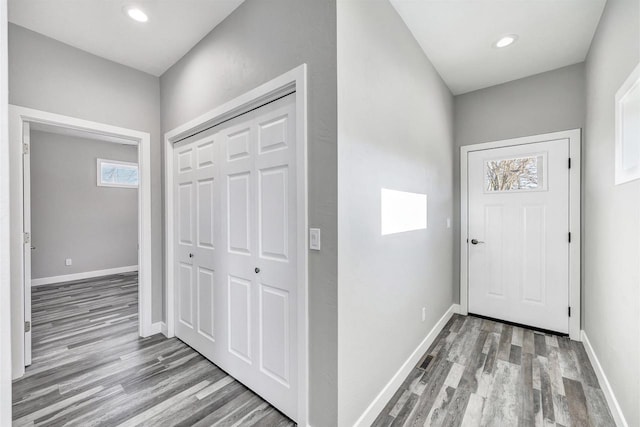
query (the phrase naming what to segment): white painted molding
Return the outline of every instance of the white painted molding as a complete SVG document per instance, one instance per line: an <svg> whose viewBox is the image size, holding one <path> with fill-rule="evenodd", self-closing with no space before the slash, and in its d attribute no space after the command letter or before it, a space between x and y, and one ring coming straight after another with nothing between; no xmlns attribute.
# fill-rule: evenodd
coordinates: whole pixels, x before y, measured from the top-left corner
<svg viewBox="0 0 640 427"><path fill-rule="evenodd" d="M0 7L0 350L0 426L10 426L12 421L12 359L11 326L11 292L10 263L10 191L9 156L10 158L8 127L8 51L7 38L8 32L7 9L7 0L0 0Z"/></svg>
<svg viewBox="0 0 640 427"><path fill-rule="evenodd" d="M167 327L165 322L159 321L161 322L154 322L152 325L151 330L151 334L149 335L155 335L161 333L166 336Z"/></svg>
<svg viewBox="0 0 640 427"><path fill-rule="evenodd" d="M36 279L32 279L31 286L40 286L79 280L124 273L138 271L138 265L130 266L85 272L42 278Z"/></svg>
<svg viewBox="0 0 640 427"><path fill-rule="evenodd" d="M355 423L353 427L363 427L372 425L372 424L388 402L393 396L422 357L433 343L438 335L453 315L460 312L460 304L453 304L442 316L423 340L402 365L386 385L374 399Z"/></svg>
<svg viewBox="0 0 640 427"><path fill-rule="evenodd" d="M629 425L626 420L603 369L589 340L584 329L581 333L582 342L583 344L589 359L593 367L612 414L617 426L622 427L628 427Z"/></svg>
<svg viewBox="0 0 640 427"><path fill-rule="evenodd" d="M626 106L632 104L635 100L634 95L637 96L637 91L640 86L640 64L638 64L630 74L616 93L615 98L615 168L614 179L615 185L623 184L640 178L640 157L632 158L633 165L625 168L627 157L636 150L632 147L627 146L627 144L637 145L639 142L633 138L629 138L629 143L625 136L627 133L626 122L627 119L625 110ZM629 127L634 126L630 122Z"/></svg>

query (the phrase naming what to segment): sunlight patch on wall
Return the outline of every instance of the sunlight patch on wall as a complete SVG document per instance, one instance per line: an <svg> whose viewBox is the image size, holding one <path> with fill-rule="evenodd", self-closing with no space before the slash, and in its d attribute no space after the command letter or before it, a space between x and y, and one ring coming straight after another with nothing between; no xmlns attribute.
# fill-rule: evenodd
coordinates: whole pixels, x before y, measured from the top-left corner
<svg viewBox="0 0 640 427"><path fill-rule="evenodd" d="M407 192L381 188L381 234L386 235L416 230L427 229L427 194Z"/></svg>

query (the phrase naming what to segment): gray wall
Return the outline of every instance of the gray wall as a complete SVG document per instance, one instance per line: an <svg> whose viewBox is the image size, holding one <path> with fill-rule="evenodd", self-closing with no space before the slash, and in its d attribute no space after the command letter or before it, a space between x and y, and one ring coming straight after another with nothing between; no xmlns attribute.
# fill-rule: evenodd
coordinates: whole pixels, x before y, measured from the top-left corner
<svg viewBox="0 0 640 427"><path fill-rule="evenodd" d="M87 53L16 25L9 24L9 76L10 104L18 105L151 133L151 181L152 241L152 275L153 303L152 318L153 322L162 320L163 299L162 292L162 242L161 146L160 141L160 98L158 78Z"/></svg>
<svg viewBox="0 0 640 427"><path fill-rule="evenodd" d="M453 96L391 4L386 0L368 2L338 1L338 167L339 289L339 426L352 426L452 304L452 230L445 225L452 214L453 187L451 165L453 161ZM428 229L381 236L381 192L382 188L428 194ZM422 307L426 307L426 321L421 320Z"/></svg>
<svg viewBox="0 0 640 427"><path fill-rule="evenodd" d="M309 252L310 385L310 422L316 426L334 426L337 416L337 235L336 48L336 0L247 0L161 77L163 131L167 131L304 63L308 64L308 174L309 226L322 228L322 252Z"/></svg>
<svg viewBox="0 0 640 427"><path fill-rule="evenodd" d="M640 426L640 285L640 180L614 186L614 105L615 93L640 60L640 2L636 0L608 0L586 62L587 100L583 211L584 223L583 295L584 319L583 327L608 378L629 426Z"/></svg>
<svg viewBox="0 0 640 427"><path fill-rule="evenodd" d="M32 246L37 247L32 252L32 278L36 279L120 267L133 266L138 264L137 246L138 242L138 190L129 188L97 187L96 158L132 162L137 162L137 147L37 131L31 131L31 196ZM73 266L65 266L65 258L72 258Z"/></svg>
<svg viewBox="0 0 640 427"><path fill-rule="evenodd" d="M581 63L461 95L455 97L455 138L456 144L453 163L455 196L454 201L455 216L454 265L454 293L456 301L459 301L460 195L460 146L585 127L585 77L584 64Z"/></svg>
<svg viewBox="0 0 640 427"><path fill-rule="evenodd" d="M563 130L582 128L584 124L585 85L584 63L580 63L462 95L455 96L455 119L456 141L458 146L467 145Z"/></svg>

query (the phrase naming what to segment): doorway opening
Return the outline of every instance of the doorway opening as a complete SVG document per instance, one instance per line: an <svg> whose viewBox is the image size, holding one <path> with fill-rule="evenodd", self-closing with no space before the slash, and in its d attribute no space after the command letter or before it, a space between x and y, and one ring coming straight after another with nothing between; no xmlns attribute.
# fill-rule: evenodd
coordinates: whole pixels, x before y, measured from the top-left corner
<svg viewBox="0 0 640 427"><path fill-rule="evenodd" d="M32 360L32 287L81 280L90 280L96 277L117 274L104 282L120 281L139 297L131 310L137 312L138 319L137 332L142 337L151 335L151 259L150 164L150 134L17 106L10 106L11 190L11 221L13 233L11 241L12 267L12 375L14 379L22 376ZM119 226L126 229L111 249L99 247L105 241L100 241L101 222L80 224L88 219L75 218L78 226L85 225L85 232L75 235L72 229L64 230L65 216L73 217L81 207L70 208L72 202L63 198L63 191L80 192L88 207L91 196L105 191L126 189L130 214L135 212L135 219ZM131 265L110 268L98 267L107 253L114 258L110 263L123 262L118 258L128 259ZM85 186L73 181L71 169L75 160L85 168L81 173ZM76 144L62 160L47 150L64 151L61 140L72 141ZM57 174L68 187L54 193L46 186L55 184ZM76 261L88 268L78 272L71 272L75 261L68 251L75 251ZM46 165L53 175L49 178L38 176L47 162L52 163L55 158L58 164ZM94 143L102 146L101 157L85 151ZM103 214L117 216L117 206L103 207ZM38 201L32 199L32 178L37 180ZM118 250L117 245L126 240L136 247ZM63 232L71 243L62 243L60 234L56 243L56 232ZM93 257L87 254L91 249L81 250L83 246L95 249ZM103 191L88 193L89 183L93 191L97 188ZM125 199L112 198L109 202L116 203ZM37 150L36 157L32 158L34 143ZM34 212L34 208L48 210L44 212Z"/></svg>
<svg viewBox="0 0 640 427"><path fill-rule="evenodd" d="M461 278L460 282L461 310L463 314L471 313L569 335L571 339L580 341L580 129L461 147Z"/></svg>

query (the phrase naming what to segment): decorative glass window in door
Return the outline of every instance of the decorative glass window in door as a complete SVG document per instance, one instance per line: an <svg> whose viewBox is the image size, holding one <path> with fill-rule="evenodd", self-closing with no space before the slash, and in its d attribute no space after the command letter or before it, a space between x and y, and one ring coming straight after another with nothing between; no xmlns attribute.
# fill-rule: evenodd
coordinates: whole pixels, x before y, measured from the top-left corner
<svg viewBox="0 0 640 427"><path fill-rule="evenodd" d="M97 186L132 188L138 188L139 183L138 170L138 164L136 163L111 160L97 159Z"/></svg>
<svg viewBox="0 0 640 427"><path fill-rule="evenodd" d="M485 161L485 192L530 191L540 191L545 190L546 185L544 177L544 171L546 156L545 154L506 159L491 160Z"/></svg>

